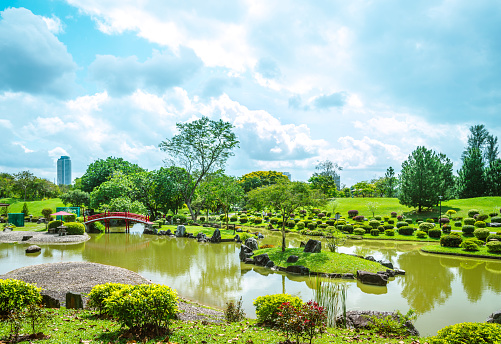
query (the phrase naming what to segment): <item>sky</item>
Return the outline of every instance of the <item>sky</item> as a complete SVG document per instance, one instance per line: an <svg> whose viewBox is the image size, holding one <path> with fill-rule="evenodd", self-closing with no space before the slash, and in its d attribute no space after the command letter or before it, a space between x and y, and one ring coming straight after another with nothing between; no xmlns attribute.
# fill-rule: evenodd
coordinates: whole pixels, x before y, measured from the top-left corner
<svg viewBox="0 0 501 344"><path fill-rule="evenodd" d="M157 147L160 143L176 134L176 123L192 121L203 116L232 123L241 145L227 163L226 173L237 176L260 170L290 171L293 180L308 180L319 161L330 160L342 166L341 183L349 186L359 181L382 177L389 166L400 172L402 163L418 145L446 154L453 161L455 172L461 167L461 153L465 147L470 126L483 123L492 135L501 136L501 2L494 0L477 1L323 0L310 1L280 0L221 0L215 1L117 0L0 0L0 173L27 170L52 181L56 178L56 160L63 154L71 157L74 178L82 175L91 162L111 156L120 157L149 170L161 168L168 156Z"/></svg>

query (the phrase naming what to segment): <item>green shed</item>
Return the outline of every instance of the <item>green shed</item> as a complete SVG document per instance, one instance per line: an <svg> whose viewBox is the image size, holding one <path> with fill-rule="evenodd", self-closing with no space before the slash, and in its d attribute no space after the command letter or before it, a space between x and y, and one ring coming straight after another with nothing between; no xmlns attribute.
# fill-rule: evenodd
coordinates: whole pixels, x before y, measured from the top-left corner
<svg viewBox="0 0 501 344"><path fill-rule="evenodd" d="M17 227L24 227L24 214L22 213L9 213L8 216L8 223L10 223L16 226Z"/></svg>

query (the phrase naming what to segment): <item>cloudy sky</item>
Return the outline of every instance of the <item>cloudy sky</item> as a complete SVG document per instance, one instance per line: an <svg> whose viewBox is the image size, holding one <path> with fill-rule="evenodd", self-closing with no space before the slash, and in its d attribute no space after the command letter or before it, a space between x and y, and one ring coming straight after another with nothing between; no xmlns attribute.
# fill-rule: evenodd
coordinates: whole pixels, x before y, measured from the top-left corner
<svg viewBox="0 0 501 344"><path fill-rule="evenodd" d="M308 180L318 161L328 159L342 166L341 182L347 185L381 176L390 165L399 171L402 163L419 144L444 153L460 168L460 157L471 125L484 123L492 135L501 136L501 2L456 0L430 1L371 0L335 1L256 0L180 1L152 0L2 0L0 7L0 171L15 172L28 169L39 176L55 180L55 159L62 155L70 155L73 165L73 178L82 175L90 162L110 156L122 157L150 170L161 167L166 156L158 147L159 143L175 134L175 123L193 120L203 115L232 122L240 141L240 147L228 163L227 173L238 176L256 170L289 171L294 180Z"/></svg>

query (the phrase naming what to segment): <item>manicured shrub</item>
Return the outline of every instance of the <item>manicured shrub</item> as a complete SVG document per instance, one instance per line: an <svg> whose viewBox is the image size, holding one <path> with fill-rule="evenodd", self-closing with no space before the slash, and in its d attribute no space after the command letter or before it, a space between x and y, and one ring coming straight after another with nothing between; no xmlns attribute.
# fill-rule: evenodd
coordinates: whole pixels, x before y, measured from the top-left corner
<svg viewBox="0 0 501 344"><path fill-rule="evenodd" d="M316 228L316 224L314 223L308 223L307 228L310 230L315 230Z"/></svg>
<svg viewBox="0 0 501 344"><path fill-rule="evenodd" d="M173 224L183 224L187 222L187 219L185 215L179 214L175 214L177 215L173 215L172 218ZM223 216L224 218L224 215Z"/></svg>
<svg viewBox="0 0 501 344"><path fill-rule="evenodd" d="M278 318L279 308L283 303L288 303L295 307L299 307L303 304L302 300L298 297L287 294L274 294L272 295L258 296L254 301L253 304L256 308L256 314L258 322L270 324L275 325Z"/></svg>
<svg viewBox="0 0 501 344"><path fill-rule="evenodd" d="M325 217L325 213L320 212L320 213L317 214L317 217L321 219L324 217Z"/></svg>
<svg viewBox="0 0 501 344"><path fill-rule="evenodd" d="M393 229L386 229L385 231L385 235L388 236L394 236L395 234L395 230Z"/></svg>
<svg viewBox="0 0 501 344"><path fill-rule="evenodd" d="M370 234L373 236L378 236L380 233L381 232L377 229L371 229Z"/></svg>
<svg viewBox="0 0 501 344"><path fill-rule="evenodd" d="M385 216L384 215L383 220L386 222L388 222L390 218L391 217Z"/></svg>
<svg viewBox="0 0 501 344"><path fill-rule="evenodd" d="M89 230L89 232L97 232L104 233L106 229L104 224L98 221L91 223L87 225Z"/></svg>
<svg viewBox="0 0 501 344"><path fill-rule="evenodd" d="M496 212L491 212L490 214L489 212L489 217L492 217L490 218L498 216L498 213Z"/></svg>
<svg viewBox="0 0 501 344"><path fill-rule="evenodd" d="M408 226L408 223L404 221L400 221L396 223L396 225L397 229L403 227Z"/></svg>
<svg viewBox="0 0 501 344"><path fill-rule="evenodd" d="M320 223L322 224L318 224L317 227L321 229L324 229L328 227L329 226L325 223Z"/></svg>
<svg viewBox="0 0 501 344"><path fill-rule="evenodd" d="M126 284L114 283L105 283L107 284L102 284L94 286L88 295L89 300L87 306L92 309L98 310L100 314L105 314L106 310L105 309L105 299L111 296L113 292L121 289L126 286Z"/></svg>
<svg viewBox="0 0 501 344"><path fill-rule="evenodd" d="M391 212L391 217L397 217L397 213L395 212Z"/></svg>
<svg viewBox="0 0 501 344"><path fill-rule="evenodd" d="M393 225L389 224L387 225L385 225L383 226L385 230L389 229L393 229L395 227Z"/></svg>
<svg viewBox="0 0 501 344"><path fill-rule="evenodd" d="M425 222L431 223L435 223L434 219L430 218L429 218L425 220L427 221Z"/></svg>
<svg viewBox="0 0 501 344"><path fill-rule="evenodd" d="M466 218L463 220L464 225L475 225L473 224L477 221L473 218L470 217Z"/></svg>
<svg viewBox="0 0 501 344"><path fill-rule="evenodd" d="M145 329L153 328L157 333L161 329L168 329L171 320L175 318L178 311L178 300L176 291L165 285L153 284L143 284L139 285L129 285L112 292L110 296L104 300L106 313L110 314L114 318L122 325L130 328Z"/></svg>
<svg viewBox="0 0 501 344"><path fill-rule="evenodd" d="M407 218L403 220L408 224L412 224L413 222L413 220L409 218Z"/></svg>
<svg viewBox="0 0 501 344"><path fill-rule="evenodd" d="M440 224L448 224L450 221L450 219L446 217L442 217L444 218L440 218L438 222Z"/></svg>
<svg viewBox="0 0 501 344"><path fill-rule="evenodd" d="M425 238L427 237L427 233L421 230L417 230L416 233L416 237L419 238Z"/></svg>
<svg viewBox="0 0 501 344"><path fill-rule="evenodd" d="M382 220L382 217L380 216L375 216L374 219L380 221Z"/></svg>
<svg viewBox="0 0 501 344"><path fill-rule="evenodd" d="M485 241L486 239L490 234L489 230L485 228L477 228L476 230L475 228L474 234L477 239Z"/></svg>
<svg viewBox="0 0 501 344"><path fill-rule="evenodd" d="M85 231L85 227L82 223L72 222L68 222L64 224L67 228L67 234L70 235L83 235Z"/></svg>
<svg viewBox="0 0 501 344"><path fill-rule="evenodd" d="M446 225L448 224L442 226L442 231L444 234L448 234L451 233L452 228L451 225Z"/></svg>
<svg viewBox="0 0 501 344"><path fill-rule="evenodd" d="M435 224L434 223L424 222L420 224L419 223L418 229L419 227L419 230L423 231L427 233L428 233L429 230L434 228L435 226Z"/></svg>
<svg viewBox="0 0 501 344"><path fill-rule="evenodd" d="M402 221L403 220L403 216L402 215L398 215L397 218L398 221Z"/></svg>
<svg viewBox="0 0 501 344"><path fill-rule="evenodd" d="M496 253L501 253L501 242L499 241L491 241L486 244L486 246L489 252Z"/></svg>
<svg viewBox="0 0 501 344"><path fill-rule="evenodd" d="M270 223L274 225L276 225L278 223L279 219L280 218L274 217L272 218L270 218Z"/></svg>
<svg viewBox="0 0 501 344"><path fill-rule="evenodd" d="M359 210L349 210L348 212L348 216L352 218L353 217L357 216L359 212L357 211Z"/></svg>
<svg viewBox="0 0 501 344"><path fill-rule="evenodd" d="M465 236L472 236L475 229L476 228L472 225L465 225L462 227L462 231Z"/></svg>
<svg viewBox="0 0 501 344"><path fill-rule="evenodd" d="M365 218L363 215L359 215L354 217L353 216L353 220L359 222L363 222Z"/></svg>
<svg viewBox="0 0 501 344"><path fill-rule="evenodd" d="M296 224L294 220L288 220L286 224L287 227L291 229L293 229L294 228Z"/></svg>
<svg viewBox="0 0 501 344"><path fill-rule="evenodd" d="M382 225L378 226L377 228L380 233L384 233L385 229L386 228Z"/></svg>
<svg viewBox="0 0 501 344"><path fill-rule="evenodd" d="M488 219L490 217L486 214L479 214L476 218L477 221L484 221Z"/></svg>
<svg viewBox="0 0 501 344"><path fill-rule="evenodd" d="M398 230L399 234L404 235L412 235L414 231L414 228L409 226L403 226L405 227L400 227Z"/></svg>
<svg viewBox="0 0 501 344"><path fill-rule="evenodd" d="M389 223L387 224L394 224L395 223L393 219L389 219L387 222Z"/></svg>
<svg viewBox="0 0 501 344"><path fill-rule="evenodd" d="M380 225L380 221L373 219L375 220L371 220L370 219L369 224L372 228L376 228Z"/></svg>
<svg viewBox="0 0 501 344"><path fill-rule="evenodd" d="M356 235L362 236L366 233L365 229L361 228L356 228L353 230L353 234Z"/></svg>
<svg viewBox="0 0 501 344"><path fill-rule="evenodd" d="M48 223L48 227L49 229L56 228L62 225L63 222L60 220L53 220L55 221L51 221Z"/></svg>
<svg viewBox="0 0 501 344"><path fill-rule="evenodd" d="M501 223L501 217L496 216L494 217L493 217L489 220L491 220L491 223Z"/></svg>
<svg viewBox="0 0 501 344"><path fill-rule="evenodd" d="M73 215L67 215L63 216L64 223L65 222L75 222L76 220L76 214L71 214Z"/></svg>
<svg viewBox="0 0 501 344"><path fill-rule="evenodd" d="M468 211L468 216L469 218L473 218L475 214L476 215L480 213L479 210L475 209L472 209Z"/></svg>
<svg viewBox="0 0 501 344"><path fill-rule="evenodd" d="M486 240L488 241L492 239L497 239L495 240L501 241L501 235L499 234L490 234L487 238Z"/></svg>
<svg viewBox="0 0 501 344"><path fill-rule="evenodd" d="M283 218L279 218L276 224L281 227L283 224Z"/></svg>
<svg viewBox="0 0 501 344"><path fill-rule="evenodd" d="M440 245L444 247L460 247L460 246L462 242L462 238L457 234L451 234L443 236L442 236L440 240Z"/></svg>
<svg viewBox="0 0 501 344"><path fill-rule="evenodd" d="M305 228L305 223L301 221L297 223L296 226L298 230L301 230Z"/></svg>
<svg viewBox="0 0 501 344"><path fill-rule="evenodd" d="M247 223L248 221L248 220L247 216L241 216L239 219L240 223L243 224Z"/></svg>
<svg viewBox="0 0 501 344"><path fill-rule="evenodd" d="M442 234L442 231L439 229L430 229L428 232L429 237L432 238L440 238Z"/></svg>
<svg viewBox="0 0 501 344"><path fill-rule="evenodd" d="M455 227L461 227L462 226L462 222L460 221L456 221L454 224Z"/></svg>
<svg viewBox="0 0 501 344"><path fill-rule="evenodd" d="M349 234L353 233L354 229L352 225L344 225L342 229L344 231L349 233Z"/></svg>
<svg viewBox="0 0 501 344"><path fill-rule="evenodd" d="M484 228L486 227L486 223L483 221L476 221L474 225L477 228Z"/></svg>
<svg viewBox="0 0 501 344"><path fill-rule="evenodd" d="M328 226L334 226L335 222L335 220L331 219L325 221Z"/></svg>
<svg viewBox="0 0 501 344"><path fill-rule="evenodd" d="M501 338L501 326L493 323L475 323L467 322L465 323L461 323L445 327L438 331L437 336L429 338L429 343L432 344L495 344L499 343L499 338Z"/></svg>
<svg viewBox="0 0 501 344"><path fill-rule="evenodd" d="M23 312L27 307L31 306L40 305L42 298L40 292L41 288L36 287L36 285L27 283L21 280L9 279L0 280L0 317L5 317L11 315L11 313Z"/></svg>
<svg viewBox="0 0 501 344"><path fill-rule="evenodd" d="M264 220L260 217L255 217L254 219L254 223L257 224L261 224L263 221Z"/></svg>

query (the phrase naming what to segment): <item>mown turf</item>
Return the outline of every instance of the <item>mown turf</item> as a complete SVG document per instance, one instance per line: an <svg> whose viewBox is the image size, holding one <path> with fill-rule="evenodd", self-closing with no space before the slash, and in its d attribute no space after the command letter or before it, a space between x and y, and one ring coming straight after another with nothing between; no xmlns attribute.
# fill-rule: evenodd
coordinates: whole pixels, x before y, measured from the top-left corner
<svg viewBox="0 0 501 344"><path fill-rule="evenodd" d="M479 247L479 251L467 251L462 248L443 247L439 245L431 245L420 248L423 252L443 254L458 255L476 257L486 257L490 258L501 259L501 253L493 253L488 251L486 246Z"/></svg>
<svg viewBox="0 0 501 344"><path fill-rule="evenodd" d="M52 198L54 199L49 199L42 201L26 201L28 207L29 213L35 216L42 216L42 210L46 208L51 208L56 213L56 207L64 207L64 205L59 198ZM0 199L0 203L5 203L10 204L8 211L10 213L21 213L23 208L24 203L23 199L11 198L4 198Z"/></svg>
<svg viewBox="0 0 501 344"><path fill-rule="evenodd" d="M198 226L191 226L187 225L188 226L185 226L187 234L188 233L192 233L195 237L199 232L205 233L207 237L211 237L213 234L215 230L215 228L206 227ZM235 235L233 230L220 229L221 237L223 239L233 239L238 232L235 232ZM162 230L167 231L169 228L173 234L176 230L178 225L164 225L158 230Z"/></svg>
<svg viewBox="0 0 501 344"><path fill-rule="evenodd" d="M349 255L326 251L323 251L319 253L305 253L303 248L287 248L284 253L280 248L268 248L254 251L254 255L257 255L267 253L269 257L276 265L284 267L292 265L300 265L309 268L311 272L334 273L351 273L356 274L357 270L362 270L372 272L378 272L386 269L381 264ZM299 258L296 263L287 263L287 258L292 255L297 255Z"/></svg>

